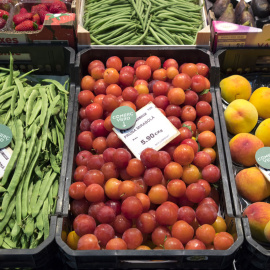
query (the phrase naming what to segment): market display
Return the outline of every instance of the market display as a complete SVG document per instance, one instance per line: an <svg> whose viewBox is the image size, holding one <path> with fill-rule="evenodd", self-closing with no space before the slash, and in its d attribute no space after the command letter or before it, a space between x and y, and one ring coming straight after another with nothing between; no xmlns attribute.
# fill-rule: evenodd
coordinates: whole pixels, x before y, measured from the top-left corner
<svg viewBox="0 0 270 270"><path fill-rule="evenodd" d="M65 134L65 127L68 104L68 81L63 85L56 80L40 78L38 83L33 81L35 70L22 74L17 70L13 70L13 57L10 55L10 69L0 67L0 123L9 127L12 132L12 139L10 147L13 151L0 183L1 196L0 227L0 247L7 249L31 249L36 247L49 236L50 224L50 215L54 214L58 197L58 188L62 159Z"/></svg>
<svg viewBox="0 0 270 270"><path fill-rule="evenodd" d="M100 1L86 0L84 12L84 28L90 32L91 44L104 45L178 45L190 45L195 43L196 36L197 32L203 28L202 11L202 7L198 1L176 1L172 0L168 1L154 0L109 1L99 0Z"/></svg>
<svg viewBox="0 0 270 270"><path fill-rule="evenodd" d="M220 170L216 164L216 136L214 132L215 125L212 115L210 84L208 77L209 67L202 63L184 63L179 66L175 59L167 59L162 63L158 56L150 56L144 60L137 60L133 66L124 66L120 58L113 55L104 63L99 60L92 60L88 66L88 74L81 79L81 91L77 97L80 104L80 131L76 139L80 149L76 157L76 168L73 175L74 182L69 187L71 217L73 221L73 230L68 235L66 241L70 248L79 250L114 249L202 249L226 250L234 244L235 238L226 231L227 227L225 220L219 215L219 194L214 184L219 184ZM156 135L152 133L140 142L146 145L139 158L135 158L126 145L118 138L111 122L111 112L122 106L128 106L138 111L145 106L152 101L162 113L181 133L160 151L147 147L147 143Z"/></svg>

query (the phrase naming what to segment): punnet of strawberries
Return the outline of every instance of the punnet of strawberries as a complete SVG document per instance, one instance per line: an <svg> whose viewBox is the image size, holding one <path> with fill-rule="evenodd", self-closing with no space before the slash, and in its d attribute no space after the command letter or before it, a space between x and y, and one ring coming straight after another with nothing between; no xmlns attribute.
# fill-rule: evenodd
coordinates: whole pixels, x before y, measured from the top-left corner
<svg viewBox="0 0 270 270"><path fill-rule="evenodd" d="M0 29L3 29L5 27L7 20L9 16L9 12L4 10L0 9Z"/></svg>
<svg viewBox="0 0 270 270"><path fill-rule="evenodd" d="M29 9L23 7L19 10L21 11L13 17L14 26L16 31L33 31L42 29L44 21L46 14L50 13L54 14L59 13L67 13L68 11L67 7L65 3L59 0L53 0L55 1L50 1L39 4L34 5Z"/></svg>

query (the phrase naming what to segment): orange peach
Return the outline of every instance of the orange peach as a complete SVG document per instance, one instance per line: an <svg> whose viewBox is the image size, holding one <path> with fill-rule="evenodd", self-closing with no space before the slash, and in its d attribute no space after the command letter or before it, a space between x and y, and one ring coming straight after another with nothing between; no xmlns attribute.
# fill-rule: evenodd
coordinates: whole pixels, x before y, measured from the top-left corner
<svg viewBox="0 0 270 270"><path fill-rule="evenodd" d="M255 155L258 149L259 149L265 146L264 145L262 141L254 135L253 135L249 133L239 133L232 138L229 143L232 160L237 163L241 164L248 167L256 164Z"/></svg>
<svg viewBox="0 0 270 270"><path fill-rule="evenodd" d="M237 189L240 195L246 199L252 202L256 202L261 201L270 196L270 184L258 168L254 167L252 167L240 171L235 177Z"/></svg>
<svg viewBox="0 0 270 270"><path fill-rule="evenodd" d="M242 214L248 218L251 232L253 238L260 241L267 242L267 240L264 233L265 228L267 224L270 220L270 204L265 202L255 202L247 207Z"/></svg>

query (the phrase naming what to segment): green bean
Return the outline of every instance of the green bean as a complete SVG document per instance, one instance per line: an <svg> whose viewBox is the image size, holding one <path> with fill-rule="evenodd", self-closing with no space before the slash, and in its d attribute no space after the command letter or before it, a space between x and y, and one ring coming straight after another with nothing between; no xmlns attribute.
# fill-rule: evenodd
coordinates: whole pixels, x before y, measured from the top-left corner
<svg viewBox="0 0 270 270"><path fill-rule="evenodd" d="M5 94L0 96L0 103L2 103L8 99L12 97L13 91L12 91L10 92L9 92ZM0 93L1 95L1 91Z"/></svg>
<svg viewBox="0 0 270 270"><path fill-rule="evenodd" d="M135 0L130 0L131 4L132 4L134 9L136 12L142 26L144 25L142 17L134 1ZM145 31L145 28L142 29Z"/></svg>
<svg viewBox="0 0 270 270"><path fill-rule="evenodd" d="M5 231L1 233L0 236L0 248L2 246L5 236Z"/></svg>
<svg viewBox="0 0 270 270"><path fill-rule="evenodd" d="M41 171L40 166L36 165L38 166L35 166L34 170L36 174L39 178L43 178L44 173L45 172Z"/></svg>
<svg viewBox="0 0 270 270"><path fill-rule="evenodd" d="M33 90L28 100L26 114L26 126L30 125L29 124L30 115L32 112L34 104L35 101L38 96L39 92L37 90Z"/></svg>
<svg viewBox="0 0 270 270"><path fill-rule="evenodd" d="M24 95L24 99L27 100L32 92L33 90L38 89L41 85L40 84L36 84L35 86L27 88L26 90L25 88Z"/></svg>
<svg viewBox="0 0 270 270"><path fill-rule="evenodd" d="M28 189L29 183L32 173L33 170L35 166L40 153L42 142L41 140L38 140L37 149L34 157L30 165L25 177L25 180L23 188L22 197L22 216L24 219L27 215L28 203L28 199L29 201L31 197L28 196Z"/></svg>
<svg viewBox="0 0 270 270"><path fill-rule="evenodd" d="M11 237L14 238L20 233L21 229L21 228L18 224L16 220L15 223L11 232ZM17 209L17 206L16 207Z"/></svg>
<svg viewBox="0 0 270 270"><path fill-rule="evenodd" d="M65 135L65 132L62 128L56 116L53 116L54 122L55 120L56 125L59 129L62 134Z"/></svg>
<svg viewBox="0 0 270 270"><path fill-rule="evenodd" d="M42 150L45 150L48 133L46 132L48 132L48 128L49 122L51 115L52 111L56 104L59 100L60 99L60 95L57 95L55 99L53 101L48 110L44 124L42 128L42 133L41 137L42 143Z"/></svg>
<svg viewBox="0 0 270 270"><path fill-rule="evenodd" d="M57 139L56 128L52 128L51 132L52 134L52 141L54 145L57 145Z"/></svg>
<svg viewBox="0 0 270 270"><path fill-rule="evenodd" d="M55 157L52 153L51 151L50 156L50 160L51 166L54 172L58 173L59 174L60 174L61 168L57 165Z"/></svg>
<svg viewBox="0 0 270 270"><path fill-rule="evenodd" d="M151 26L150 27L149 29L153 36L159 44L166 45L166 43L162 41L159 37L155 32Z"/></svg>
<svg viewBox="0 0 270 270"><path fill-rule="evenodd" d="M12 230L15 224L15 220L12 218L11 217L8 223L8 225L10 228Z"/></svg>
<svg viewBox="0 0 270 270"><path fill-rule="evenodd" d="M7 85L7 87L12 85L13 77L13 58L11 52L10 55L10 70L8 79L7 83L6 87ZM4 86L3 88L5 88ZM5 84L4 85L5 87Z"/></svg>
<svg viewBox="0 0 270 270"><path fill-rule="evenodd" d="M40 211L36 218L36 227L41 231L42 231L44 227L43 218L43 211Z"/></svg>
<svg viewBox="0 0 270 270"><path fill-rule="evenodd" d="M5 117L5 119L3 125L7 125L8 121L9 122L11 115L11 111L8 111Z"/></svg>
<svg viewBox="0 0 270 270"><path fill-rule="evenodd" d="M44 241L49 235L49 226L48 211L48 197L44 202L43 206L42 211L44 230Z"/></svg>
<svg viewBox="0 0 270 270"><path fill-rule="evenodd" d="M16 242L13 242L10 237L5 237L4 239L4 243L8 245L8 246L12 248L16 248L17 247Z"/></svg>
<svg viewBox="0 0 270 270"><path fill-rule="evenodd" d="M23 169L23 171L25 171L28 165L28 163L30 160L30 158L33 152L33 150L37 136L37 127L35 123L33 125L32 134L31 138L29 142L29 146L26 154L25 163Z"/></svg>
<svg viewBox="0 0 270 270"><path fill-rule="evenodd" d="M32 244L32 246L31 244L29 248L31 248L29 249L37 247L40 242L41 242L44 232L42 231L41 230L38 234L37 238L35 240Z"/></svg>
<svg viewBox="0 0 270 270"><path fill-rule="evenodd" d="M39 98L35 105L31 113L31 115L28 121L28 125L30 126L34 121L37 117L37 116L39 113L41 109L42 105L42 100L40 99Z"/></svg>
<svg viewBox="0 0 270 270"><path fill-rule="evenodd" d="M19 79L15 79L15 82L18 88L20 97L19 96L18 105L14 112L14 116L17 116L21 114L24 108L25 102L24 95L24 91L22 83Z"/></svg>
<svg viewBox="0 0 270 270"><path fill-rule="evenodd" d="M42 105L40 117L40 124L38 124L42 127L44 123L48 109L48 98L45 92L45 88L41 88L40 91L42 98Z"/></svg>
<svg viewBox="0 0 270 270"><path fill-rule="evenodd" d="M32 208L32 216L35 217L37 216L43 203L44 203L45 198L46 198L50 188L54 180L57 175L57 174L53 172L49 179L49 180L46 186L43 191L43 192L39 198L34 208L33 210Z"/></svg>
<svg viewBox="0 0 270 270"><path fill-rule="evenodd" d="M4 196L1 209L0 215L0 219L3 219L5 215L10 201L17 187L22 175L25 158L26 148L26 144L24 141L22 144L22 149L16 166L15 171L7 189L7 193Z"/></svg>
<svg viewBox="0 0 270 270"><path fill-rule="evenodd" d="M9 221L10 218L15 207L15 199L14 196L10 203L5 216L4 219L3 218L0 222L0 232L2 232Z"/></svg>
<svg viewBox="0 0 270 270"><path fill-rule="evenodd" d="M28 243L26 235L23 234L20 240L22 250L23 249L29 248L27 247L29 246Z"/></svg>
<svg viewBox="0 0 270 270"><path fill-rule="evenodd" d="M4 175L0 184L1 186L5 186L6 183L16 161L18 157L19 153L21 149L23 137L23 128L21 120L17 120L16 125L16 130L18 131L16 141L15 147L13 153L5 170Z"/></svg>
<svg viewBox="0 0 270 270"><path fill-rule="evenodd" d="M33 235L35 227L34 218L30 217L28 217L26 223L25 227L24 228L24 233L26 236L28 240L29 240L32 235Z"/></svg>
<svg viewBox="0 0 270 270"><path fill-rule="evenodd" d="M0 93L2 94L0 95L3 95L9 92L15 88L15 85L13 85L6 88L3 88Z"/></svg>
<svg viewBox="0 0 270 270"><path fill-rule="evenodd" d="M11 103L11 99L10 99L7 101L3 104L2 103L1 110L10 109Z"/></svg>
<svg viewBox="0 0 270 270"><path fill-rule="evenodd" d="M16 195L16 225L17 223L20 227L22 225L22 221L21 216L22 218L21 211L21 204L22 190L24 182L23 180L22 180L19 185Z"/></svg>
<svg viewBox="0 0 270 270"><path fill-rule="evenodd" d="M63 85L58 82L58 81L50 79L44 79L43 82L46 82L54 84L58 89L59 91L65 93L65 94L69 94L69 92L64 89Z"/></svg>
<svg viewBox="0 0 270 270"><path fill-rule="evenodd" d="M32 194L30 201L30 205L28 212L28 214L31 214L32 210L34 207L37 201L38 197L40 193L41 180L38 180L34 186ZM29 211L30 209L31 211L30 213Z"/></svg>
<svg viewBox="0 0 270 270"><path fill-rule="evenodd" d="M6 192L6 189L4 187L0 186L0 193Z"/></svg>
<svg viewBox="0 0 270 270"><path fill-rule="evenodd" d="M18 78L21 80L30 74L36 71L38 71L38 69L33 69L31 70L26 73L25 73Z"/></svg>
<svg viewBox="0 0 270 270"><path fill-rule="evenodd" d="M151 16L150 16L146 29L144 33L144 34L134 41L130 43L130 45L134 45L143 40L144 38L147 34L150 26L151 20Z"/></svg>

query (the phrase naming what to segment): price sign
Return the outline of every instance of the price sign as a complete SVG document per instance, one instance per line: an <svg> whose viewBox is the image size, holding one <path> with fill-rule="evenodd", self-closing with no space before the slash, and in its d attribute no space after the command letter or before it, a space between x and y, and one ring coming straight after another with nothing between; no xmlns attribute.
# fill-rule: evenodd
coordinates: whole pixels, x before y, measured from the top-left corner
<svg viewBox="0 0 270 270"><path fill-rule="evenodd" d="M13 151L9 147L7 148L0 149L0 180L3 177L5 169L11 157Z"/></svg>
<svg viewBox="0 0 270 270"><path fill-rule="evenodd" d="M143 108L136 112L136 121L135 125L131 128L126 130L121 130L114 128L113 129L118 136L126 145L137 158L140 159L140 155L143 150L147 148L152 148L156 150L159 150L180 134L177 128L176 129L173 125L160 111L151 101L150 103L143 107Z"/></svg>

